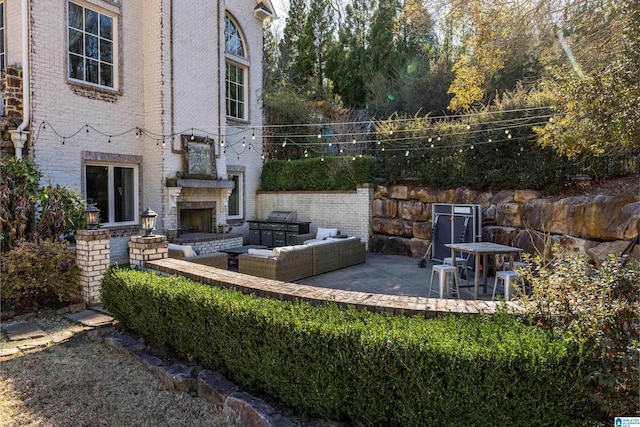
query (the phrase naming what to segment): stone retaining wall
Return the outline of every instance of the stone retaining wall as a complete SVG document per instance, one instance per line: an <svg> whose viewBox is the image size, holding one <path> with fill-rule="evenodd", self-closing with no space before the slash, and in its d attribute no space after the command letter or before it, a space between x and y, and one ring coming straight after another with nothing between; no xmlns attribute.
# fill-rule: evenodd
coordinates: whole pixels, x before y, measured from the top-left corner
<svg viewBox="0 0 640 427"><path fill-rule="evenodd" d="M598 265L609 254L622 252L640 231L640 192L635 195L586 195L555 199L531 190L506 190L495 192L480 192L466 189L448 190L435 190L423 187L406 185L378 186L375 192L372 207L372 236L369 247L369 251L421 257L425 255L431 235L432 203L478 204L482 206L483 228L483 240L519 247L532 254L548 254L554 243L559 243L561 247L588 256ZM640 257L640 248L636 247L635 255Z"/></svg>

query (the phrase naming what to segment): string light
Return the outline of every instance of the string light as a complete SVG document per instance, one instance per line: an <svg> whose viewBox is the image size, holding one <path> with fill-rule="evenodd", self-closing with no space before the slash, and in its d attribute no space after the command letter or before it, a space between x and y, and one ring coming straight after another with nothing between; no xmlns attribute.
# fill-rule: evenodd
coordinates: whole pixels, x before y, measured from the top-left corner
<svg viewBox="0 0 640 427"><path fill-rule="evenodd" d="M256 139L255 132L255 128L252 132L252 136L251 139L254 140Z"/></svg>
<svg viewBox="0 0 640 427"><path fill-rule="evenodd" d="M190 139L192 142L195 138L194 134L194 130L195 129L191 128L191 134Z"/></svg>

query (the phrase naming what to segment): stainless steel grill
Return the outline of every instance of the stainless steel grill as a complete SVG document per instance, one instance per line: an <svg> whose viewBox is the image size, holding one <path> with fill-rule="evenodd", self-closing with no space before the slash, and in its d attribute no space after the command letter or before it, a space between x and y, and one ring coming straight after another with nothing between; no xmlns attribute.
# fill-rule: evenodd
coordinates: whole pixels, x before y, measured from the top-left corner
<svg viewBox="0 0 640 427"><path fill-rule="evenodd" d="M291 222L297 220L297 215L296 211L273 211L268 214L267 221L274 221Z"/></svg>

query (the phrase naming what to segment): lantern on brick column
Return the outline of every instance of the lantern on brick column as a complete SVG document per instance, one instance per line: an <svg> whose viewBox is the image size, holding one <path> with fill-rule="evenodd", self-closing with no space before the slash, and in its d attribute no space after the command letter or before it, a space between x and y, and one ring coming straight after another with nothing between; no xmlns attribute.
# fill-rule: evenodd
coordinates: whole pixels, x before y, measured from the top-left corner
<svg viewBox="0 0 640 427"><path fill-rule="evenodd" d="M88 230L93 230L97 229L99 221L99 215L100 211L94 204L89 204L85 210L85 217Z"/></svg>
<svg viewBox="0 0 640 427"><path fill-rule="evenodd" d="M144 237L149 237L153 235L152 232L155 228L157 214L152 210L148 207L145 211L142 212L141 217L141 225L145 232Z"/></svg>

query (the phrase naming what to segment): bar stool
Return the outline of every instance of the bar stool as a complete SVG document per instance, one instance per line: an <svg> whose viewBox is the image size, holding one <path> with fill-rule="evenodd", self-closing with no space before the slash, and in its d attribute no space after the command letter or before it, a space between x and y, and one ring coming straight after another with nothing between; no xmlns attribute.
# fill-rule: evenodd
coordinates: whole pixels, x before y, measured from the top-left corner
<svg viewBox="0 0 640 427"><path fill-rule="evenodd" d="M512 267L510 261L505 261L503 266L505 270L512 270L516 271L521 268L525 268L529 265L525 262L519 261L514 261L514 265Z"/></svg>
<svg viewBox="0 0 640 427"><path fill-rule="evenodd" d="M496 273L493 293L492 300L495 300L496 290L498 287L499 281L502 281L504 291L505 301L510 301L510 291L512 287L512 283L519 281L519 273L515 271L503 270Z"/></svg>
<svg viewBox="0 0 640 427"><path fill-rule="evenodd" d="M469 285L469 274L467 268L467 258L457 257L455 258L456 266L462 268L465 273L466 281L467 281L467 285ZM451 257L446 257L443 259L443 263L447 265L453 265Z"/></svg>
<svg viewBox="0 0 640 427"><path fill-rule="evenodd" d="M457 273L457 267L450 265L435 265L432 269L431 279L430 284L428 297L430 297L433 286L434 277L436 273L439 275L439 294L441 298L444 298L444 292L449 282L449 275L451 278L452 284L455 284L457 298L460 298L460 294ZM449 292L447 288L447 295L448 297Z"/></svg>

